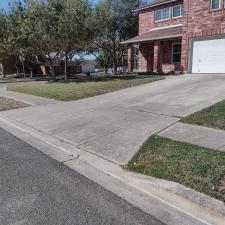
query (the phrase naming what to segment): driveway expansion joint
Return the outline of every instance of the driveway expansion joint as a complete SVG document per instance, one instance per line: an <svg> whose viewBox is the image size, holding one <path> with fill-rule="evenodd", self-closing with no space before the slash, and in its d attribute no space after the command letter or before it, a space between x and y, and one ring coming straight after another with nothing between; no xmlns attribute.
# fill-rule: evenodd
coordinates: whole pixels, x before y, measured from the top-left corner
<svg viewBox="0 0 225 225"><path fill-rule="evenodd" d="M148 113L154 115L169 117L172 117L180 119L182 118L181 116L173 115L162 113L150 112L152 111L137 109L132 109L129 107L125 107L114 105L112 105L112 107L124 110L128 110L132 112L133 110L133 112Z"/></svg>
<svg viewBox="0 0 225 225"><path fill-rule="evenodd" d="M155 133L156 134L158 134L168 129L178 123L180 121L177 121L168 126Z"/></svg>

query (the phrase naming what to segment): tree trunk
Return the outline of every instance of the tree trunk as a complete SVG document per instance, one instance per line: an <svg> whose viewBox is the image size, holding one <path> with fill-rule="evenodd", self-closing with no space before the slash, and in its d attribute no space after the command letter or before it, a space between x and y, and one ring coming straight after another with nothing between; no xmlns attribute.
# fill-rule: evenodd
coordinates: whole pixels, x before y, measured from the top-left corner
<svg viewBox="0 0 225 225"><path fill-rule="evenodd" d="M105 73L107 76L108 70L108 66L106 65L104 67Z"/></svg>
<svg viewBox="0 0 225 225"><path fill-rule="evenodd" d="M25 67L23 59L22 61L22 65L24 80L26 78Z"/></svg>
<svg viewBox="0 0 225 225"><path fill-rule="evenodd" d="M5 70L4 69L4 65L2 64L1 63L2 71L3 78L6 78Z"/></svg>
<svg viewBox="0 0 225 225"><path fill-rule="evenodd" d="M118 70L117 63L116 62L113 62L114 75L117 75L117 68Z"/></svg>
<svg viewBox="0 0 225 225"><path fill-rule="evenodd" d="M19 68L20 67L16 66L16 75L19 76L20 74Z"/></svg>
<svg viewBox="0 0 225 225"><path fill-rule="evenodd" d="M65 56L64 65L65 63L64 67L65 65L64 71L65 81L69 80L68 79L68 55L66 52Z"/></svg>
<svg viewBox="0 0 225 225"><path fill-rule="evenodd" d="M31 67L31 72L30 77L33 78L33 67Z"/></svg>
<svg viewBox="0 0 225 225"><path fill-rule="evenodd" d="M50 70L50 74L53 79L53 80L55 83L56 79L54 68L52 64L49 65Z"/></svg>

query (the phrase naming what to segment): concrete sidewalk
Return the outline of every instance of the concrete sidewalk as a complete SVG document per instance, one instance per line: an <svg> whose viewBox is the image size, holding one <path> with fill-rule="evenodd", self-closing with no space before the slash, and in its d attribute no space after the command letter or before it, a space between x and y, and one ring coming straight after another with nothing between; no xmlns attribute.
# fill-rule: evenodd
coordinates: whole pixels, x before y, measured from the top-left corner
<svg viewBox="0 0 225 225"><path fill-rule="evenodd" d="M225 151L225 131L216 129L199 126L188 124L178 122L178 123L175 124L164 130L159 133L158 134L158 135L178 141L186 142L197 145L209 148L221 150Z"/></svg>

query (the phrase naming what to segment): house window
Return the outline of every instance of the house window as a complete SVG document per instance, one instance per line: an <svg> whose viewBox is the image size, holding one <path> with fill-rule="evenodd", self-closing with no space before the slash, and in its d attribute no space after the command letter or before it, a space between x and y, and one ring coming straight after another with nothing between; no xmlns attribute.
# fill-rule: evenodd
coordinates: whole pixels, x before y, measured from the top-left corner
<svg viewBox="0 0 225 225"><path fill-rule="evenodd" d="M172 17L174 18L178 17L182 17L184 13L184 5L182 4L180 5L174 6L172 9Z"/></svg>
<svg viewBox="0 0 225 225"><path fill-rule="evenodd" d="M181 61L181 50L182 46L181 43L175 43L177 44L173 44L172 55L172 59L173 63L180 63Z"/></svg>
<svg viewBox="0 0 225 225"><path fill-rule="evenodd" d="M220 9L220 0L211 0L211 10L215 10Z"/></svg>
<svg viewBox="0 0 225 225"><path fill-rule="evenodd" d="M170 18L170 8L162 8L164 9L156 10L155 13L155 21L157 21L166 20Z"/></svg>

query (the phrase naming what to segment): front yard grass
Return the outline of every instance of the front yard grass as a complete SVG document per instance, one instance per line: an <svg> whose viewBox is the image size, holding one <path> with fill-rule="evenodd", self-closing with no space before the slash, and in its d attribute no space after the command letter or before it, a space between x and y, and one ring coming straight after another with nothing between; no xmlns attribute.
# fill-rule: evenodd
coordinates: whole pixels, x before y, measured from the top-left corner
<svg viewBox="0 0 225 225"><path fill-rule="evenodd" d="M64 101L71 101L80 99L94 96L110 92L126 88L143 84L163 79L162 77L156 76L155 77L137 78L121 78L109 80L110 79L104 80L96 80L83 82L57 83L38 84L16 85L8 86L8 90L27 94L44 97L51 98Z"/></svg>
<svg viewBox="0 0 225 225"><path fill-rule="evenodd" d="M186 123L198 125L203 126L220 129L225 130L225 100L224 100L220 102L207 108L200 111L192 114L186 117L181 119L181 122Z"/></svg>
<svg viewBox="0 0 225 225"><path fill-rule="evenodd" d="M126 166L127 169L132 171L155 177L180 183L197 191L204 193L220 200L225 201L225 188L219 187L218 183L220 179L225 173L225 152L218 151L186 143L180 142L154 135L145 142L139 151Z"/></svg>

